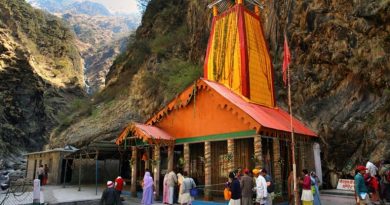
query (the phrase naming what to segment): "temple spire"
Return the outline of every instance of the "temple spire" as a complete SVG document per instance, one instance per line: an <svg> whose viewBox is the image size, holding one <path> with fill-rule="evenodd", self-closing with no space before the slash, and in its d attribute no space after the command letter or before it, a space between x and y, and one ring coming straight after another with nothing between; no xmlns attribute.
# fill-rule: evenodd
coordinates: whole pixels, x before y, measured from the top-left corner
<svg viewBox="0 0 390 205"><path fill-rule="evenodd" d="M204 78L221 83L229 88L236 93L245 97L255 103L270 107L275 107L272 63L263 31L259 15L259 6L250 1L237 0L235 5L230 8L224 7L224 0L212 5L214 16L207 49L204 68ZM247 8L246 4L250 5L251 9ZM227 10L220 12L223 8Z"/></svg>

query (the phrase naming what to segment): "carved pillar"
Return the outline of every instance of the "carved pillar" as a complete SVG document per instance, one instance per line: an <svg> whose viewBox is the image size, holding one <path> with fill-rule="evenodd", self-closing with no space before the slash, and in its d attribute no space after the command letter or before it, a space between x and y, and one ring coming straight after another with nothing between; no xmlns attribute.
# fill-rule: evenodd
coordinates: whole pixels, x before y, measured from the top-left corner
<svg viewBox="0 0 390 205"><path fill-rule="evenodd" d="M169 171L173 170L174 160L174 145L169 145L168 148L168 171Z"/></svg>
<svg viewBox="0 0 390 205"><path fill-rule="evenodd" d="M278 138L274 138L273 141L273 150L274 158L273 156L274 172L274 176L273 176L275 184L277 185L278 190L281 190L282 186L282 172L281 168L282 168L280 161L281 163L280 150L280 143Z"/></svg>
<svg viewBox="0 0 390 205"><path fill-rule="evenodd" d="M256 168L260 168L263 167L262 149L262 140L260 135L258 135L254 137L254 152L255 166Z"/></svg>
<svg viewBox="0 0 390 205"><path fill-rule="evenodd" d="M137 149L134 145L132 148L131 166L131 186L130 190L133 196L135 196L137 195L136 191L137 173Z"/></svg>
<svg viewBox="0 0 390 205"><path fill-rule="evenodd" d="M160 195L159 194L159 189L160 191L159 185L160 185L159 181L160 177L160 146L156 145L154 149L154 153L153 157L154 161L153 165L154 181L156 195L156 199L158 199Z"/></svg>
<svg viewBox="0 0 390 205"><path fill-rule="evenodd" d="M210 142L206 141L205 144L204 150L205 150L204 162L205 172L205 200L211 200L211 193L210 193L208 185L211 185L211 150L211 146Z"/></svg>
<svg viewBox="0 0 390 205"><path fill-rule="evenodd" d="M184 145L184 171L186 171L189 175L190 173L190 169L189 171L190 167L190 147L188 143L187 143L185 144Z"/></svg>
<svg viewBox="0 0 390 205"><path fill-rule="evenodd" d="M228 160L228 170L229 172L234 170L235 168L234 150L235 150L234 145L234 139L228 139L227 142L227 150L229 159Z"/></svg>

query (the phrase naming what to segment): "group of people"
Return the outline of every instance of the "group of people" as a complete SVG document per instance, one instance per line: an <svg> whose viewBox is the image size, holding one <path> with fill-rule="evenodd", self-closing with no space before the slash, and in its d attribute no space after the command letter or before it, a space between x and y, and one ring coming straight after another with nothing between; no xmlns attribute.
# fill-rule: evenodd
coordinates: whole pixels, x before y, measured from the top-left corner
<svg viewBox="0 0 390 205"><path fill-rule="evenodd" d="M225 193L225 199L229 199L229 205L253 205L254 202L260 205L272 205L274 194L274 188L275 186L271 176L268 174L266 169L254 169L251 171L245 168L242 172L240 169L229 173L229 180L226 184Z"/></svg>
<svg viewBox="0 0 390 205"><path fill-rule="evenodd" d="M175 203L176 199L179 204L184 205L190 205L193 200L193 196L191 196L191 190L196 187L196 185L194 181L191 177L189 177L187 172L185 171L180 172L177 174L173 171L175 170L171 170L166 174L165 174L163 182L163 203L165 204L169 204L171 205Z"/></svg>
<svg viewBox="0 0 390 205"><path fill-rule="evenodd" d="M390 202L390 161L386 160L381 163L379 168L373 163L367 160L366 166L360 165L356 167L356 173L354 178L355 182L355 189L356 199L357 203L362 205L365 204L372 204L372 202L380 202L378 201L386 202L384 201Z"/></svg>
<svg viewBox="0 0 390 205"><path fill-rule="evenodd" d="M298 182L301 186L302 190L301 199L303 205L321 205L319 189L320 182L318 177L317 176L314 171L310 172L310 175L308 171L309 170L303 169L302 171L303 177L298 177ZM290 204L292 204L293 197L293 193L290 198ZM293 187L293 182L292 185Z"/></svg>
<svg viewBox="0 0 390 205"><path fill-rule="evenodd" d="M37 174L37 178L41 181L40 182L41 187L42 185L46 185L48 182L48 178L49 168L47 164L46 163L43 167L42 163L38 168L36 174Z"/></svg>
<svg viewBox="0 0 390 205"><path fill-rule="evenodd" d="M251 171L246 169L241 172L238 170L229 173L229 180L226 184L224 192L225 199L229 200L229 205L272 205L274 197L275 185L272 177L268 174L266 169L254 169ZM309 204L312 205L320 205L319 183L319 179L314 172L309 173L305 168L302 172L303 176L298 178L298 182L301 186L302 193L300 199L303 205ZM288 190L289 194L289 204L293 204L294 198L293 177L291 172L288 180L289 186Z"/></svg>
<svg viewBox="0 0 390 205"><path fill-rule="evenodd" d="M121 205L122 203L122 201L120 197L121 194L125 183L122 177L120 176L119 176L115 179L115 183L112 181L107 181L107 188L103 191L102 196L100 202L101 205Z"/></svg>

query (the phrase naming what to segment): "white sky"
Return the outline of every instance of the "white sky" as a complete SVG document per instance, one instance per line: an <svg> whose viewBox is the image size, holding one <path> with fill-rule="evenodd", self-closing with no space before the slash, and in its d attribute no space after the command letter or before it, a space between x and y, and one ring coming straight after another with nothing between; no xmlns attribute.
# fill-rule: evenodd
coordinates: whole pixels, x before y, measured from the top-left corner
<svg viewBox="0 0 390 205"><path fill-rule="evenodd" d="M139 11L137 5L136 0L89 0L91 1L100 3L107 7L110 11L114 13L117 12L129 14L139 14Z"/></svg>

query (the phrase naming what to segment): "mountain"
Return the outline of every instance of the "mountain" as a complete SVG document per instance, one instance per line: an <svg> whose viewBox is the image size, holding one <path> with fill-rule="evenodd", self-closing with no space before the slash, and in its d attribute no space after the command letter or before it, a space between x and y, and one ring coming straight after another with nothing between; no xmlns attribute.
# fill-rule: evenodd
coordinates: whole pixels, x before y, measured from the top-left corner
<svg viewBox="0 0 390 205"><path fill-rule="evenodd" d="M36 7L52 13L66 21L75 32L78 40L77 46L85 63L85 76L88 93L92 95L104 88L106 76L115 57L119 54L121 49L127 45L127 40L129 35L138 25L138 17L135 15L112 15L103 5L89 1L61 0L62 1L52 0L31 0L28 2Z"/></svg>
<svg viewBox="0 0 390 205"><path fill-rule="evenodd" d="M35 7L43 9L51 13L65 13L80 14L84 14L92 16L110 16L111 14L109 10L104 6L101 4L94 2L88 1L66 0L28 0L26 1Z"/></svg>
<svg viewBox="0 0 390 205"><path fill-rule="evenodd" d="M292 55L291 70L293 113L319 134L322 150L324 173L333 169L346 173L352 171L355 165L362 162L363 158L369 158L375 162L390 157L390 70L390 17L387 13L390 9L390 0L379 1L290 1L266 1L264 8L261 12L263 24L274 66L276 92L278 104L287 109L287 93L282 83L281 71L284 33L286 29ZM50 146L62 146L61 141L79 146L95 140L114 139L130 120L141 121L146 119L202 74L202 68L212 16L212 11L207 8L208 1L151 0L143 16L141 25L136 31L135 35L130 36L128 50L117 57L107 76L106 85L103 91L93 98L95 114L80 116L79 120L60 132L52 133L53 137Z"/></svg>
<svg viewBox="0 0 390 205"><path fill-rule="evenodd" d="M77 49L74 33L58 18L54 16L33 8L23 0L0 1L0 158L8 157L10 153L40 150L49 139L49 134L55 126L63 123L67 112L71 110L74 102L85 97L82 59Z"/></svg>

